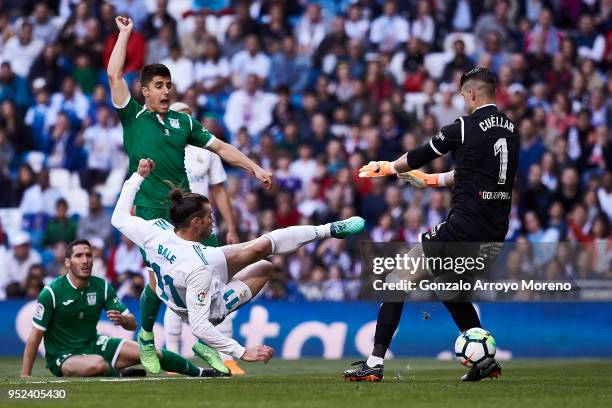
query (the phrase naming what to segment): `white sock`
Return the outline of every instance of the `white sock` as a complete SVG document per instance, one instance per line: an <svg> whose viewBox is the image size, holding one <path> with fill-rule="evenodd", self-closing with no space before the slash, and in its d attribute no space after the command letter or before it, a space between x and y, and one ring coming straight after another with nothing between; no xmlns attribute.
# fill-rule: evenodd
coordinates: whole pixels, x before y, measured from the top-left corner
<svg viewBox="0 0 612 408"><path fill-rule="evenodd" d="M384 365L384 359L376 356L370 355L367 360L366 363L368 366L372 368L376 366L377 365Z"/></svg>
<svg viewBox="0 0 612 408"><path fill-rule="evenodd" d="M182 327L182 320L178 315L168 308L167 308L164 315L165 348L171 351L179 354L179 349Z"/></svg>
<svg viewBox="0 0 612 408"><path fill-rule="evenodd" d="M232 319L229 318L230 315L228 315L225 320L224 320L216 326L217 330L226 337L232 339L233 337L233 330ZM233 359L233 357L225 353L219 352L221 359L224 361Z"/></svg>
<svg viewBox="0 0 612 408"><path fill-rule="evenodd" d="M270 239L272 243L272 255L282 255L294 252L295 251L302 246L318 239L323 239L331 237L331 224L324 224L326 225L310 226L295 226L274 230L264 235Z"/></svg>

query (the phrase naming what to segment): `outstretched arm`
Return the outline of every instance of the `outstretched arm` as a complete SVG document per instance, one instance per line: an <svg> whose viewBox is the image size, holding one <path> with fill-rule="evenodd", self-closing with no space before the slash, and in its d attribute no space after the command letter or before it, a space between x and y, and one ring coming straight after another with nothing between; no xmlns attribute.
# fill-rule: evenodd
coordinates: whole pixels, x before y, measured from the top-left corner
<svg viewBox="0 0 612 408"><path fill-rule="evenodd" d="M145 220L139 217L131 215L131 211L135 197L143 181L155 167L154 162L150 159L140 159L138 170L125 182L111 218L111 224L132 241L139 247L142 248L148 235L149 225Z"/></svg>
<svg viewBox="0 0 612 408"><path fill-rule="evenodd" d="M435 159L454 149L464 141L464 129L463 118L460 118L452 124L442 128L439 133L426 144L410 151L393 162L385 161L371 161L360 169L359 173L359 177L378 177L394 175L400 173L405 173L411 170L418 169Z"/></svg>
<svg viewBox="0 0 612 408"><path fill-rule="evenodd" d="M22 364L21 377L30 377L31 375L33 365L35 361L38 348L42 339L44 335L44 331L39 329L33 326L27 340L24 352Z"/></svg>
<svg viewBox="0 0 612 408"><path fill-rule="evenodd" d="M239 242L236 223L229 196L223 183L219 183L211 186L211 195L225 222L226 222L228 231L227 232L226 240L227 244L235 244Z"/></svg>
<svg viewBox="0 0 612 408"><path fill-rule="evenodd" d="M272 186L272 173L262 168L233 146L220 140L216 139L205 148L216 153L225 161L233 166L242 168L250 174L256 177L259 181L263 183L266 189L270 189Z"/></svg>
<svg viewBox="0 0 612 408"><path fill-rule="evenodd" d="M115 106L121 106L125 103L129 96L129 88L127 83L123 77L123 70L125 62L127 45L130 34L133 28L133 23L131 19L121 16L117 16L115 21L119 29L119 34L116 42L110 57L107 69L107 73L110 85L111 95L112 101Z"/></svg>
<svg viewBox="0 0 612 408"><path fill-rule="evenodd" d="M454 170L448 171L450 172L429 174L416 170L412 170L404 173L398 173L398 178L406 181L416 188L438 187L453 186L454 184Z"/></svg>

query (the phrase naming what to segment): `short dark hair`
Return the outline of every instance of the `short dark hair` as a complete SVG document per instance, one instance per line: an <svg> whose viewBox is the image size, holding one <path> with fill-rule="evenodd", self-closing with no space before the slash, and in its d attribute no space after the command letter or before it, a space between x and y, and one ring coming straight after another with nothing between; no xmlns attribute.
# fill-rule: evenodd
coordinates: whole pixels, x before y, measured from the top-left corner
<svg viewBox="0 0 612 408"><path fill-rule="evenodd" d="M496 87L496 79L495 74L486 68L481 67L477 67L465 73L461 76L460 83L461 88L469 81L476 81L481 82L486 93L490 96L494 96Z"/></svg>
<svg viewBox="0 0 612 408"><path fill-rule="evenodd" d="M171 77L170 71L165 65L157 63L149 64L144 66L141 71L140 78L141 86L147 87L152 80L156 76Z"/></svg>
<svg viewBox="0 0 612 408"><path fill-rule="evenodd" d="M78 245L85 245L91 248L91 245L89 241L85 239L78 239L71 242L67 245L65 254L65 258L69 259L72 257L73 253L74 247Z"/></svg>
<svg viewBox="0 0 612 408"><path fill-rule="evenodd" d="M196 193L185 193L181 190L176 188L171 190L168 197L172 201L172 205L169 211L169 220L175 228L180 229L187 227L191 220L195 217L201 216L203 212L203 204L210 203L206 196Z"/></svg>

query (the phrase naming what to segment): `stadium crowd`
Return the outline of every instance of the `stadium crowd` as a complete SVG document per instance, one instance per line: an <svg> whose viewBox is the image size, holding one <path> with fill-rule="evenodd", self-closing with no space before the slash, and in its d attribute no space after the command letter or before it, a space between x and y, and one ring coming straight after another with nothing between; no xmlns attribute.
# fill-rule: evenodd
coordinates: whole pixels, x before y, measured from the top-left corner
<svg viewBox="0 0 612 408"><path fill-rule="evenodd" d="M365 240L416 242L418 235L444 220L450 208L450 189L417 190L394 179L358 179L356 169L371 160L390 160L428 141L443 126L466 114L457 88L461 74L475 66L488 67L498 75L497 105L517 124L521 139L519 172L513 196L507 241L584 243L586 256L564 257L560 274L578 273L581 278L611 278L612 156L612 0L448 0L312 0L203 1L199 0L23 1L0 4L0 208L0 298L36 297L45 282L63 272L64 245L75 238L89 238L94 248L94 274L107 277L118 287L120 296L138 296L144 285L142 262L137 248L111 228L109 216L127 170L120 125L110 101L105 68L116 38L115 15L131 16L136 26L129 40L125 72L134 97L142 101L138 75L144 64L160 61L171 69L177 100L190 104L196 117L218 137L230 142L275 174L276 188L266 193L239 170L229 169L227 188L235 211L242 241L274 229L302 223L323 223L357 214L367 219L368 231ZM276 273L266 292L267 298L356 299L361 294L359 240L329 240L303 248L287 260L275 259ZM549 272L531 251L513 251L508 258L508 270L544 279ZM441 173L452 169L452 157L442 157L423 170ZM217 230L223 241L225 222L217 216Z"/></svg>

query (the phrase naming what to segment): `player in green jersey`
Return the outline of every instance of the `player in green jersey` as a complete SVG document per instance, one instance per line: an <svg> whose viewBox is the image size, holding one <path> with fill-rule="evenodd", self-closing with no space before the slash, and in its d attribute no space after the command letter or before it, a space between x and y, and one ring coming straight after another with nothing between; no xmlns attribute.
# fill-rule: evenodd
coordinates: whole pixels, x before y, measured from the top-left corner
<svg viewBox="0 0 612 408"><path fill-rule="evenodd" d="M167 219L170 204L167 200L168 193L174 187L189 191L189 186L184 164L185 158L185 147L189 144L207 149L216 153L225 161L248 172L262 182L267 189L272 186L272 174L259 166L231 145L217 139L192 116L182 113L168 110L173 89L170 72L163 64L149 64L142 69L140 79L144 101L144 107L131 97L128 85L123 78L123 69L125 61L127 44L134 23L128 18L118 16L115 21L119 30L118 38L111 55L107 69L112 99L123 127L123 143L129 158L129 173L136 172L139 160L146 157L153 159L157 165L155 170L142 186L135 200L135 214L146 220L160 218ZM160 371L160 366L154 346L153 328L161 303L151 286L147 285L141 297L141 328L138 339L142 364L149 372L156 373ZM149 277L153 276L153 272L149 269Z"/></svg>
<svg viewBox="0 0 612 408"><path fill-rule="evenodd" d="M33 326L27 341L23 357L21 377L30 377L40 342L44 338L46 366L55 376L74 376L78 377L99 376L116 376L118 371L140 363L138 344L134 341L110 337L98 334L96 329L102 309L105 309L108 317L114 324L133 331L137 327L135 318L118 298L115 289L104 279L91 276L93 262L91 245L85 240L78 240L70 243L66 250L65 265L68 271L66 275L58 277L45 287L39 296L32 322ZM157 350L162 366L165 370L192 376L217 376L215 370L199 368L179 355L166 350Z"/></svg>

